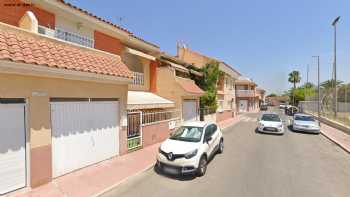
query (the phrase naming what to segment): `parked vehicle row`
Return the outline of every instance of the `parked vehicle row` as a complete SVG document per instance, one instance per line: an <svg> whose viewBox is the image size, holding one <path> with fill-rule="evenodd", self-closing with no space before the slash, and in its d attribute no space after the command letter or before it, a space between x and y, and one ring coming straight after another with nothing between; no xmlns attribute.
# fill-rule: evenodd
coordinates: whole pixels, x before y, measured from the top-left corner
<svg viewBox="0 0 350 197"><path fill-rule="evenodd" d="M277 113L273 112L264 112L258 119L258 125L257 130L262 133L278 134L283 135L285 131L284 121L282 119ZM301 132L319 134L320 132L320 125L319 121L315 120L313 116L301 113L296 113L293 117L291 125L291 129L294 131L298 131Z"/></svg>

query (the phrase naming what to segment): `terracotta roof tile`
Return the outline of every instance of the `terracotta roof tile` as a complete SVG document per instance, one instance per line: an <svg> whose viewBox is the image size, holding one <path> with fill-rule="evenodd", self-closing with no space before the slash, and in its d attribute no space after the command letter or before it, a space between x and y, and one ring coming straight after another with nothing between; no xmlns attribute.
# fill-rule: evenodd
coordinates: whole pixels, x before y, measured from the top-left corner
<svg viewBox="0 0 350 197"><path fill-rule="evenodd" d="M52 40L49 38L40 37L27 32L10 31L9 29L0 29L0 60L8 60L16 62L23 62L29 64L34 64L64 69L100 74L125 78L131 79L133 78L133 74L121 60L119 56L91 50L68 44L57 40Z"/></svg>
<svg viewBox="0 0 350 197"><path fill-rule="evenodd" d="M176 80L179 85L187 92L193 94L202 94L205 92L202 89L197 86L193 80L189 79L182 78L180 77L176 77Z"/></svg>

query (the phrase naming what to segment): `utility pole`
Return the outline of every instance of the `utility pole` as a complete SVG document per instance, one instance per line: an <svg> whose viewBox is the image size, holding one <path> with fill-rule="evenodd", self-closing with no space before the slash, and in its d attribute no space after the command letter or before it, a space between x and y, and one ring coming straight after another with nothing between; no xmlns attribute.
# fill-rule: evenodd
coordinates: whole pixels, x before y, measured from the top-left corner
<svg viewBox="0 0 350 197"><path fill-rule="evenodd" d="M306 83L304 89L304 94L305 100L306 102L307 91L308 93L307 88L308 90L309 76L309 64L307 64L307 76L306 74L307 78Z"/></svg>
<svg viewBox="0 0 350 197"><path fill-rule="evenodd" d="M334 93L333 91L334 96L333 100L334 104L334 112L336 118L337 116L337 112L338 108L337 97L338 97L337 92L337 60L336 56L337 38L337 30L336 26L339 20L340 20L340 16L339 16L333 21L332 25L334 28L334 62L333 66L334 80Z"/></svg>
<svg viewBox="0 0 350 197"><path fill-rule="evenodd" d="M321 102L320 104L321 99L320 84L320 57L318 56L314 56L312 57L317 58L317 62L318 74L318 118L320 118L320 106Z"/></svg>

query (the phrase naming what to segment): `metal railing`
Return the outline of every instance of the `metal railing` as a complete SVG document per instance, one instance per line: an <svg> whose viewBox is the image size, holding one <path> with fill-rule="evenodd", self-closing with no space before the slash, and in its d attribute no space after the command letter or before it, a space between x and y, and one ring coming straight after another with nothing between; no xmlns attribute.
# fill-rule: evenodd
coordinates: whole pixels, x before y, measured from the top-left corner
<svg viewBox="0 0 350 197"><path fill-rule="evenodd" d="M59 39L74 43L84 46L92 48L94 48L94 39L92 38L87 37L61 29L60 28L52 29L43 26L39 26L38 29L38 33L52 37L55 37Z"/></svg>
<svg viewBox="0 0 350 197"><path fill-rule="evenodd" d="M59 28L56 28L55 33L55 37L66 41L74 43L88 47L93 48L94 48L94 39L83 36L80 35L75 33L69 32Z"/></svg>
<svg viewBox="0 0 350 197"><path fill-rule="evenodd" d="M255 95L255 90L236 90L236 96L241 97L254 97Z"/></svg>
<svg viewBox="0 0 350 197"><path fill-rule="evenodd" d="M136 85L144 85L144 73L137 72L133 72L133 78L134 76L133 80L133 84Z"/></svg>
<svg viewBox="0 0 350 197"><path fill-rule="evenodd" d="M129 112L127 115L127 119L128 123L127 128L127 142L128 150L133 150L138 148L142 146L142 128L141 124L142 120L142 112Z"/></svg>
<svg viewBox="0 0 350 197"><path fill-rule="evenodd" d="M142 125L146 125L158 123L160 122L172 120L176 120L180 119L181 110L172 110L170 111L164 111L146 112L142 113Z"/></svg>
<svg viewBox="0 0 350 197"><path fill-rule="evenodd" d="M350 102L338 102L337 104L338 108L337 113L338 111L337 116L335 116L333 103L327 103L321 102L320 105L320 116L324 118L332 120L350 127ZM318 115L318 101L300 101L299 104L300 109L304 112L310 113L316 116Z"/></svg>

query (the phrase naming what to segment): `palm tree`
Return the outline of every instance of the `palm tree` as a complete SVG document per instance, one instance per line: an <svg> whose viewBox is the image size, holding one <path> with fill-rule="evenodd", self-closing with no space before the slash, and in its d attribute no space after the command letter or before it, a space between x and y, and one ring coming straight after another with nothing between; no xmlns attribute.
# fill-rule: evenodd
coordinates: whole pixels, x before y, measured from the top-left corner
<svg viewBox="0 0 350 197"><path fill-rule="evenodd" d="M301 80L300 72L299 71L295 71L295 70L290 73L289 74L288 82L293 83L293 92L292 90L293 98L293 105L295 105L295 97L294 92L296 88L296 84L300 82Z"/></svg>

